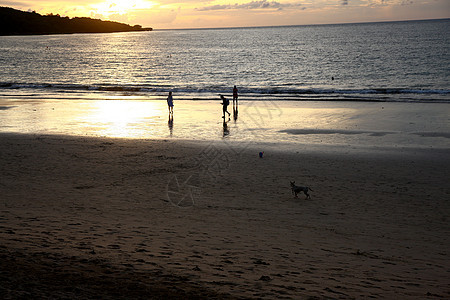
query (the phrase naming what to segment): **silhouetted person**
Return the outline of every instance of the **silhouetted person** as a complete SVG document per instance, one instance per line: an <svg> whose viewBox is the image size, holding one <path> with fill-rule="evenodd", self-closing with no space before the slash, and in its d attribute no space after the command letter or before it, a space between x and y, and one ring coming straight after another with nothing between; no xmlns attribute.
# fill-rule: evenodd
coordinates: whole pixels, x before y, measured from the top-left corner
<svg viewBox="0 0 450 300"><path fill-rule="evenodd" d="M222 95L220 95L221 99L222 99L222 103L221 103L223 106L223 117L225 122L225 113L228 113L229 117L231 115L228 111L227 108L229 104L229 100L227 99Z"/></svg>
<svg viewBox="0 0 450 300"><path fill-rule="evenodd" d="M169 92L169 94L167 98L167 101L169 112L170 113L174 114L173 113L173 105L174 107L173 101L172 92Z"/></svg>
<svg viewBox="0 0 450 300"><path fill-rule="evenodd" d="M238 90L236 86L236 84L233 89L233 104L236 102L237 105L238 97Z"/></svg>

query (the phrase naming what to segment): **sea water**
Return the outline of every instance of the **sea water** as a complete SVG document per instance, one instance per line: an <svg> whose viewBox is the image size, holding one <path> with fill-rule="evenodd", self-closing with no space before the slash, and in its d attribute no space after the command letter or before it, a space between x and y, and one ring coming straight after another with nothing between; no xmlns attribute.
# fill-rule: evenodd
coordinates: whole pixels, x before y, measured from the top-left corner
<svg viewBox="0 0 450 300"><path fill-rule="evenodd" d="M0 37L0 132L11 132L141 138L173 138L201 140L226 140L245 143L264 142L316 145L338 145L346 147L409 147L450 149L450 29L450 19L444 20L337 25L158 31L130 33ZM236 110L229 106L230 117L223 120L219 94L231 97L234 84L239 89L239 105ZM169 90L174 93L175 111L173 121L169 118L165 101Z"/></svg>
<svg viewBox="0 0 450 300"><path fill-rule="evenodd" d="M69 98L106 98L113 96L131 95L148 99L160 99L170 90L178 100L216 99L218 94L230 95L234 84L238 87L241 97L247 100L326 100L450 102L450 19L443 20L308 26L188 30L175 30L129 33L56 35L44 36L0 36L0 93L2 97L45 97L65 99Z"/></svg>

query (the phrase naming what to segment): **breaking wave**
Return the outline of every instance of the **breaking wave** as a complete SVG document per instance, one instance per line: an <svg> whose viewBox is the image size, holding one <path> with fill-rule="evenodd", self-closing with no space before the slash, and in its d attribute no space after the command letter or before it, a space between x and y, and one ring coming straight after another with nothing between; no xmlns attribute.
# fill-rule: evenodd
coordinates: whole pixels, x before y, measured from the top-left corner
<svg viewBox="0 0 450 300"><path fill-rule="evenodd" d="M398 102L431 102L450 103L450 90L438 89L373 88L361 89L315 88L273 87L240 87L239 91L242 99L251 100L284 100L299 101L318 100L365 101ZM90 93L94 92L135 94L141 96L145 95L156 96L163 94L169 91L176 93L179 99L194 100L204 100L215 99L218 94L230 95L230 87L220 86L209 86L203 87L189 86L151 85L130 85L96 84L91 85L79 84L28 83L14 82L0 82L0 91L4 92L13 90L28 91L35 93Z"/></svg>

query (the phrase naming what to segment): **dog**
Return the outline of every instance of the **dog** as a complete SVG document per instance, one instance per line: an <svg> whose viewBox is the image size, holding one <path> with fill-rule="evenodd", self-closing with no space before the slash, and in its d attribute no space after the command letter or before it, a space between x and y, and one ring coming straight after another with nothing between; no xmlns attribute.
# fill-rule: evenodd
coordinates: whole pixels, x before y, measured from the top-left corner
<svg viewBox="0 0 450 300"><path fill-rule="evenodd" d="M298 194L302 192L306 195L306 199L311 199L310 195L308 193L309 190L314 191L311 188L307 187L297 186L295 185L295 181L291 182L290 182L292 193L297 198L298 198Z"/></svg>

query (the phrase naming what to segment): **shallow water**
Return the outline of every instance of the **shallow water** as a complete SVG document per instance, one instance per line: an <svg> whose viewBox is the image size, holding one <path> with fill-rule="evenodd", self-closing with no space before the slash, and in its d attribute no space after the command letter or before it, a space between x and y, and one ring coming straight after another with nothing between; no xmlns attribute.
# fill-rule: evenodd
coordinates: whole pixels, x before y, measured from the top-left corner
<svg viewBox="0 0 450 300"><path fill-rule="evenodd" d="M120 98L105 100L72 100L68 101L54 100L36 100L32 101L4 100L0 103L0 132L6 132L40 134L58 134L84 136L97 136L146 139L166 139L171 138L193 140L234 142L243 146L258 142L295 145L313 145L363 147L410 148L427 148L450 149L450 107L446 104L406 103L321 102L265 101L241 101L235 111L232 104L228 108L231 117L222 118L222 108L219 101L175 101L174 115L171 122L165 101L132 100Z"/></svg>

